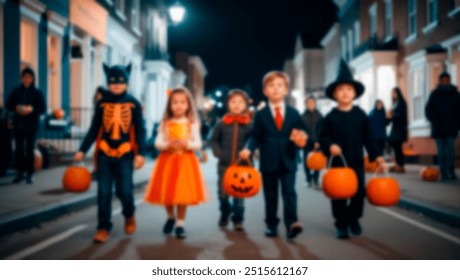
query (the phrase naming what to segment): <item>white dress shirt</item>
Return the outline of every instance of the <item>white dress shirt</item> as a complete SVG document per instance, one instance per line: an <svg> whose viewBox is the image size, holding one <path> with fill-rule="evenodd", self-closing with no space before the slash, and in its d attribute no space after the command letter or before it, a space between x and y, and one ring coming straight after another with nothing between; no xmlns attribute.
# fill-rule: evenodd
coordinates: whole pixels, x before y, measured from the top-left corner
<svg viewBox="0 0 460 280"><path fill-rule="evenodd" d="M285 116L286 106L284 101L283 101L276 106L273 104L269 102L269 107L273 117L274 120L276 115L276 111L275 109L276 107L280 107L280 113L283 119L283 123L284 122Z"/></svg>

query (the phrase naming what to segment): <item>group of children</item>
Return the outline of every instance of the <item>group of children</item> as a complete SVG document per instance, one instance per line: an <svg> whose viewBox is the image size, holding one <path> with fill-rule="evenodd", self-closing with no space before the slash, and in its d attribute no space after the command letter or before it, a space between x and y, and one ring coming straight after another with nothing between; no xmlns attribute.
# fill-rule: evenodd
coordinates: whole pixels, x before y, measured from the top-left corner
<svg viewBox="0 0 460 280"><path fill-rule="evenodd" d="M308 147L320 148L329 156L343 155L349 166L355 170L359 179L358 193L350 200L332 200L332 206L338 238L348 238L348 229L355 235L362 234L359 220L363 211L364 194L363 147L367 149L371 161L377 159L380 164L384 165L383 157L376 152L368 118L360 108L353 105L353 101L364 93L364 86L353 78L346 64L342 62L337 80L327 88L326 95L338 102L338 106L325 117L319 131L309 129L298 112L284 102L289 89L289 78L285 73L277 71L268 72L263 79L263 92L268 100L268 105L257 111L252 120L248 114L249 96L243 90L232 90L228 93L226 104L228 112L214 127L210 143L214 154L218 159L218 196L221 215L217 225L225 228L231 220L236 231L243 231L244 209L244 199L230 198L223 190L223 179L225 171L238 158L248 160L257 148L260 153L260 171L262 175L265 209L266 237L277 237L280 219L277 214L280 188L283 201L283 220L289 239L293 239L304 230L297 216L297 197L295 186L299 150ZM77 161L81 160L93 141L99 137L106 146L98 148L98 228L94 242L106 242L110 235L110 205L113 181L115 181L116 193L122 202L126 233L131 234L137 229L134 214L132 173L134 168L139 168L144 162L142 155L145 133L139 104L126 91L130 68L116 66L112 68L105 67L108 84L109 94L97 103L97 109L89 132L75 157ZM165 206L167 218L162 230L166 234L175 233L177 238L184 238L186 234L184 229L187 206L199 204L208 200L209 195L195 151L201 149L200 126L189 89L178 87L170 92L164 115L154 145L160 152L144 196L146 202ZM339 166L344 163L333 160L333 166Z"/></svg>

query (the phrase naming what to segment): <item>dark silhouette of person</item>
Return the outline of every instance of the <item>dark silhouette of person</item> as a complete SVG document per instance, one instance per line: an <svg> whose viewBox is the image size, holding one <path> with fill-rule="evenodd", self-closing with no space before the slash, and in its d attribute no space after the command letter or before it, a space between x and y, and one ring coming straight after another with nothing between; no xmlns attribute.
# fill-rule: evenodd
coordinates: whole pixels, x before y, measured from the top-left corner
<svg viewBox="0 0 460 280"><path fill-rule="evenodd" d="M24 173L27 172L27 184L33 184L34 160L34 150L39 124L40 117L45 111L45 101L42 92L35 87L35 76L34 71L30 68L25 68L21 73L21 85L14 89L11 93L7 101L7 110L14 113L13 129L15 140L15 161L17 170L17 174L12 183L20 183L24 178Z"/></svg>
<svg viewBox="0 0 460 280"><path fill-rule="evenodd" d="M408 127L407 108L407 104L404 98L400 89L397 87L392 90L392 101L393 105L392 109L387 112L387 123L392 125L388 141L390 145L394 151L396 161L396 165L390 169L391 172L400 173L405 173L405 160L402 148L403 143L408 140Z"/></svg>
<svg viewBox="0 0 460 280"><path fill-rule="evenodd" d="M456 180L457 178L455 172L455 142L460 126L460 95L458 92L456 87L451 84L449 73L444 72L439 77L439 84L432 92L426 105L425 110L426 117L430 121L432 128L431 135L436 141L438 156L438 161L441 174L441 180Z"/></svg>

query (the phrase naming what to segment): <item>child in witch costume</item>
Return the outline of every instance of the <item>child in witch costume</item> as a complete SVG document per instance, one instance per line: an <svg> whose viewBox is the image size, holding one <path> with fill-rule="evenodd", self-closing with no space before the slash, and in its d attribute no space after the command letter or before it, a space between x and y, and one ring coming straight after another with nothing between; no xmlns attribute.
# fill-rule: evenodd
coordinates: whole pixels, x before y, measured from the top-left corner
<svg viewBox="0 0 460 280"><path fill-rule="evenodd" d="M218 121L214 127L211 139L211 145L213 153L219 160L218 165L218 194L220 206L221 216L218 223L219 227L227 227L230 215L236 231L243 231L244 200L240 198L233 198L233 203L230 203L230 199L223 189L223 179L225 172L230 165L236 161L237 152L243 149L248 139L251 128L251 120L248 115L249 96L244 91L238 90L231 90L227 96L227 106L229 113L224 116L221 121Z"/></svg>
<svg viewBox="0 0 460 280"><path fill-rule="evenodd" d="M299 151L306 146L308 137L306 132L307 130L297 110L287 105L284 100L288 92L289 86L289 78L284 72L273 71L266 74L263 80L263 91L268 100L268 106L260 110L255 114L253 126L247 148L239 153L242 159L248 159L257 147L260 151L260 170L262 174L263 186L265 201L266 227L265 236L270 237L278 236L277 226L280 220L277 216L279 189L279 180L281 183L281 192L283 197L284 215L284 222L286 227L288 239L293 239L304 230L297 218L297 197L295 189L295 182Z"/></svg>
<svg viewBox="0 0 460 280"><path fill-rule="evenodd" d="M125 223L125 234L132 234L136 229L134 197L133 192L133 171L143 166L144 162L143 156L145 139L145 131L141 105L135 98L127 93L128 82L131 66L124 67L120 66L109 67L104 64L104 69L107 79L108 91L105 97L97 103L95 113L89 130L79 150L74 157L75 161L81 161L93 142L97 140L98 186L98 229L93 241L97 243L105 242L109 239L112 226L111 219L111 206L113 184L115 180L116 195L121 201Z"/></svg>
<svg viewBox="0 0 460 280"><path fill-rule="evenodd" d="M363 213L365 194L364 160L363 147L365 147L369 156L371 162L377 160L381 168L385 167L384 158L379 153L373 137L372 131L369 119L363 110L357 106L353 106L353 101L361 96L364 92L365 88L360 82L354 80L351 72L345 62L342 60L339 67L338 78L326 88L326 96L334 100L339 104L324 119L319 135L319 141L322 149L328 157L335 156L332 162L332 166L343 166L344 164L338 155L343 155L346 161L347 165L355 171L358 179L358 190L354 197L349 200L332 200L332 210L337 230L337 238L342 239L348 238L348 228L355 235L360 235L362 230L359 220Z"/></svg>

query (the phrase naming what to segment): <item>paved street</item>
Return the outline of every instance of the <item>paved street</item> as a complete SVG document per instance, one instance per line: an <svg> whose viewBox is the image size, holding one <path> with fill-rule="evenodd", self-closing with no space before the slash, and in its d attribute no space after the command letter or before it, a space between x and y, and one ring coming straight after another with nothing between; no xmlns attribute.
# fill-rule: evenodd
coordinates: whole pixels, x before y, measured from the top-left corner
<svg viewBox="0 0 460 280"><path fill-rule="evenodd" d="M123 218L120 213L119 202L113 202L114 226L111 239L105 244L92 244L92 239L96 225L96 207L89 207L41 225L41 227L18 233L0 239L0 258L27 259L460 259L460 229L446 225L396 207L384 209L366 205L365 216L362 221L364 231L363 236L344 241L335 239L329 200L320 191L305 188L303 171L298 173L297 185L299 205L299 216L305 227L304 233L291 243L286 240L284 228L280 227L280 237L272 239L264 237L263 208L263 199L261 194L254 198L247 200L246 209L245 233L234 232L230 226L227 230L218 229L217 223L219 216L216 194L215 159L202 166L213 198L204 205L189 208L186 222L187 238L179 241L173 237L164 236L161 231L166 218L163 208L142 204L142 188L137 191L137 207L138 230L133 236L126 236L123 231Z"/></svg>

